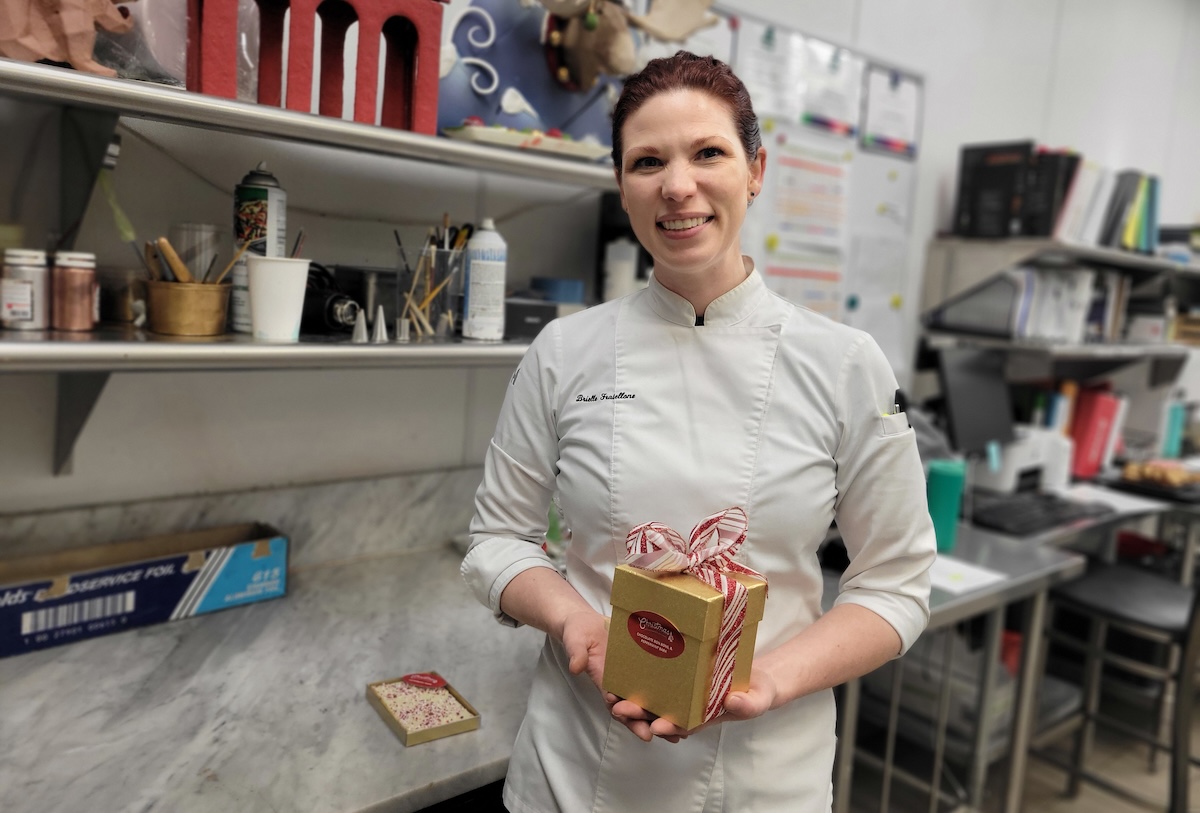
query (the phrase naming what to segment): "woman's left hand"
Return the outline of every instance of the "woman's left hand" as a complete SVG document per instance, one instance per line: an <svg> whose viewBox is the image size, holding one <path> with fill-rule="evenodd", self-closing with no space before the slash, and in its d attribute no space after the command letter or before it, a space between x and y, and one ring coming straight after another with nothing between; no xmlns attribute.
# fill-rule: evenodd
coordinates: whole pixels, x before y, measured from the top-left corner
<svg viewBox="0 0 1200 813"><path fill-rule="evenodd" d="M621 722L643 741L650 742L655 736L675 743L711 725L729 720L747 720L760 716L772 708L778 694L774 679L765 671L756 666L751 669L750 684L746 692L730 692L725 699L723 713L709 722L688 731L677 726L665 719L657 717L628 700L617 700L609 704L614 717Z"/></svg>
<svg viewBox="0 0 1200 813"><path fill-rule="evenodd" d="M778 694L778 688L772 676L764 670L752 665L749 688L744 692L731 692L725 697L723 718L738 720L746 720L760 716L774 707Z"/></svg>

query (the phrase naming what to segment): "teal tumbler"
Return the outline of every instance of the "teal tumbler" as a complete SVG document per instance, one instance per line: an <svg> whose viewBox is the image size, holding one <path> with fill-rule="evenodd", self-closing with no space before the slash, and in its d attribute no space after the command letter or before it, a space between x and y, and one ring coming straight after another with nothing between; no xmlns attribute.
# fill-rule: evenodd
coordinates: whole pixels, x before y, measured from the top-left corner
<svg viewBox="0 0 1200 813"><path fill-rule="evenodd" d="M937 459L929 463L927 479L927 501L935 532L938 552L951 552L954 548L966 471L966 462L962 460Z"/></svg>

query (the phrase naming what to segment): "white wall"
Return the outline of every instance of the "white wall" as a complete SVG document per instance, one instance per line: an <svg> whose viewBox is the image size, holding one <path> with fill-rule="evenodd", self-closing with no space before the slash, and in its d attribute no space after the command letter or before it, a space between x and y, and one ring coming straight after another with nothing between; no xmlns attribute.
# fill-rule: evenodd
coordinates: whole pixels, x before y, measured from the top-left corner
<svg viewBox="0 0 1200 813"><path fill-rule="evenodd" d="M929 224L948 227L958 147L963 142L1031 136L1048 145L1072 147L1113 166L1131 166L1162 174L1164 181L1163 222L1200 222L1200 162L1195 145L1200 132L1200 2L1193 0L865 0L839 4L785 0L731 0L726 6L775 19L817 36L825 36L874 57L917 71L927 81L920 193Z"/></svg>
<svg viewBox="0 0 1200 813"><path fill-rule="evenodd" d="M966 143L1032 138L1051 147L1070 147L1116 168L1135 167L1160 174L1163 180L1162 224L1200 223L1200 12L1200 0L856 0L842 4L789 0L728 0L726 7L775 20L924 75L925 85L923 133L907 275L908 346L915 346L918 301L927 240L950 227L960 145Z"/></svg>
<svg viewBox="0 0 1200 813"><path fill-rule="evenodd" d="M1200 91L1200 0L1190 0L1187 4L1186 19L1180 28L1182 42L1167 128L1168 140L1164 175L1170 179L1164 187L1163 209L1167 224L1200 223Z"/></svg>
<svg viewBox="0 0 1200 813"><path fill-rule="evenodd" d="M779 22L923 74L926 84L923 140L909 269L909 302L916 303L926 240L949 222L959 145L965 142L1032 137L1050 145L1070 146L1116 166L1136 166L1163 175L1163 223L1200 222L1200 0L741 0L722 5ZM0 376L0 513L164 495L259 487L477 463L503 392L503 370L114 375L77 447L73 474L55 479L49 474L54 380L51 376ZM595 192L492 178L481 195L476 175L313 148L136 123L134 127L188 166L129 136L117 175L118 194L139 229L157 236L176 218L228 222L231 186L259 157L267 157L291 194L293 227L306 226L311 252L340 262L391 263L390 229L399 223L408 242L446 209L462 221L548 202L503 224L517 276L590 269L594 250ZM126 262L128 251L111 239L110 214L94 203L79 244L97 246L103 260ZM8 150L0 167L0 193L14 170ZM0 128L11 114L0 104Z"/></svg>

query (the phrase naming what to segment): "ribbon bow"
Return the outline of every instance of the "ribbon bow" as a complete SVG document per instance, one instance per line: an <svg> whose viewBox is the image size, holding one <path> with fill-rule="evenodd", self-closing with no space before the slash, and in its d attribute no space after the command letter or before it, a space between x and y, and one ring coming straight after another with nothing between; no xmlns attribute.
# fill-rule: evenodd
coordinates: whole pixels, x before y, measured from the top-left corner
<svg viewBox="0 0 1200 813"><path fill-rule="evenodd" d="M708 517L695 526L687 540L670 527L658 522L645 523L632 529L626 537L627 555L623 563L647 571L688 573L722 593L724 604L711 685L704 716L705 723L721 713L724 698L731 686L735 660L747 607L747 589L737 580L727 575L732 572L743 573L766 582L764 575L732 560L748 534L748 520L743 508L733 507Z"/></svg>

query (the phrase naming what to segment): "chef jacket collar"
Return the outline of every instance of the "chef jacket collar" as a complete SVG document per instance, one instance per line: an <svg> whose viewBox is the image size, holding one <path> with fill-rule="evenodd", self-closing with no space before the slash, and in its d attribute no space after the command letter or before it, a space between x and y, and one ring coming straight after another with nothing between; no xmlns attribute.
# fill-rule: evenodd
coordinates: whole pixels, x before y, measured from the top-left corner
<svg viewBox="0 0 1200 813"><path fill-rule="evenodd" d="M755 269L752 259L744 255L742 259L747 275L744 281L709 304L704 315L704 326L727 326L737 324L753 312L767 292L765 284ZM696 325L696 312L688 300L664 287L652 274L648 286L651 304L656 314L669 322L689 327Z"/></svg>

